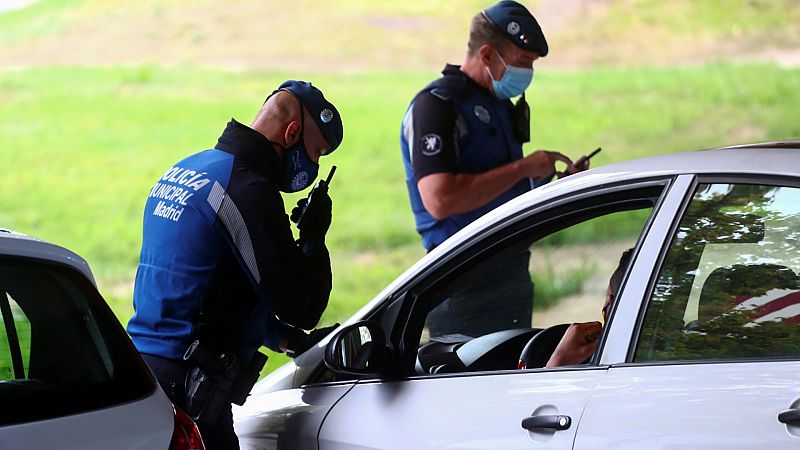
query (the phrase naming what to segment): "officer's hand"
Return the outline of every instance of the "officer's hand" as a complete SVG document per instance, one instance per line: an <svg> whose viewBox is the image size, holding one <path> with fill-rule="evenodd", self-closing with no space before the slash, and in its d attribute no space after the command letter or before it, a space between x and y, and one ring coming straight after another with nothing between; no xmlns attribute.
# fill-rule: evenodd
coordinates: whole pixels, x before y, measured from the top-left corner
<svg viewBox="0 0 800 450"><path fill-rule="evenodd" d="M574 162L573 166L574 170L572 170L568 167L565 171L565 176L584 171L589 169L590 165L590 160L584 155L579 158Z"/></svg>
<svg viewBox="0 0 800 450"><path fill-rule="evenodd" d="M338 323L334 324L334 325L313 330L307 333L304 331L296 329L292 331L288 337L286 348L286 354L291 357L294 358L305 352L329 334L335 329L339 327Z"/></svg>
<svg viewBox="0 0 800 450"><path fill-rule="evenodd" d="M311 202L307 205L304 216L298 226L301 238L312 239L323 239L330 226L332 218L332 201L326 189L315 192ZM295 215L294 209L291 215ZM298 211L298 220L300 219Z"/></svg>
<svg viewBox="0 0 800 450"><path fill-rule="evenodd" d="M542 150L539 150L531 154L521 160L523 167L523 172L524 176L542 180L556 175L560 178L576 171L575 167L570 159L559 152ZM567 166L566 170L563 172L556 171L555 164L558 161L564 162Z"/></svg>
<svg viewBox="0 0 800 450"><path fill-rule="evenodd" d="M293 223L298 224L299 220L302 215L305 206L308 202L307 198L302 198L298 200L296 205L291 212L290 219Z"/></svg>
<svg viewBox="0 0 800 450"><path fill-rule="evenodd" d="M602 329L601 322L587 322L585 323L573 323L567 330L548 361L545 367L556 367L565 365L580 364L595 352Z"/></svg>

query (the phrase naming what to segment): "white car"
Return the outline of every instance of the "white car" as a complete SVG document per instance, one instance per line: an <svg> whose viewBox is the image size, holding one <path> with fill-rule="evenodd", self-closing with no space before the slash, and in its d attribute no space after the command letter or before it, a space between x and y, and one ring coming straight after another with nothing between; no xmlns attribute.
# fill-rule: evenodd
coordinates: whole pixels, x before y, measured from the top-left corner
<svg viewBox="0 0 800 450"><path fill-rule="evenodd" d="M604 166L548 184L514 200L484 216L420 260L320 344L262 380L244 406L234 409L235 427L243 449L677 449L800 449L800 140L666 155ZM588 360L568 366L544 367L570 323L600 321L606 315L596 349ZM532 297L532 314L503 329L477 333L510 298L523 292ZM610 308L602 314L608 279L626 248L634 249ZM461 318L445 330L429 318L452 313ZM468 297L476 310L466 315L453 305Z"/></svg>
<svg viewBox="0 0 800 450"><path fill-rule="evenodd" d="M0 445L3 449L148 450L186 450L203 448L196 426L184 412L176 411L133 346L124 330L97 290L88 264L77 255L61 247L0 228L0 376Z"/></svg>

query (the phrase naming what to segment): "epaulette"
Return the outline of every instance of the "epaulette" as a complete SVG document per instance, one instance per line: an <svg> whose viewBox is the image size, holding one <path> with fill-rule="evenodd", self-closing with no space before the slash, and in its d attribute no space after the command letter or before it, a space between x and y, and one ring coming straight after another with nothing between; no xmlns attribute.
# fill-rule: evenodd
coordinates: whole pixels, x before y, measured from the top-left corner
<svg viewBox="0 0 800 450"><path fill-rule="evenodd" d="M467 84L463 75L459 74L455 74L453 75L445 75L437 79L430 83L417 94L418 95L428 91L434 96L445 101L449 101L460 94Z"/></svg>
<svg viewBox="0 0 800 450"><path fill-rule="evenodd" d="M451 92L445 88L439 87L437 87L430 90L430 93L434 96L441 99L442 100L447 101L451 100L452 96Z"/></svg>

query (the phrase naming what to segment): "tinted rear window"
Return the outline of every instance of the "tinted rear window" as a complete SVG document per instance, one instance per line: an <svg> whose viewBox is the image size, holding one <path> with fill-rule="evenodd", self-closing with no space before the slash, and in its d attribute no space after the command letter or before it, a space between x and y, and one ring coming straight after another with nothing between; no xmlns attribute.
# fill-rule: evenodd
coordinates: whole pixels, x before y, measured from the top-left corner
<svg viewBox="0 0 800 450"><path fill-rule="evenodd" d="M75 270L50 263L5 258L0 261L0 400L5 407L0 409L0 424L18 423L72 414L113 405L142 397L153 391L155 385L120 324L89 280Z"/></svg>

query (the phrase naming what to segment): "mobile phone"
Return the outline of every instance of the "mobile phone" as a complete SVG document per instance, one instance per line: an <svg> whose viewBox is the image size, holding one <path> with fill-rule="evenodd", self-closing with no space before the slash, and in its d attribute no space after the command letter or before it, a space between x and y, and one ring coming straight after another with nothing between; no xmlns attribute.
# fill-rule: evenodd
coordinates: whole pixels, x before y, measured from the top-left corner
<svg viewBox="0 0 800 450"><path fill-rule="evenodd" d="M577 167L581 166L587 161L597 154L602 150L601 147L599 147L587 155L583 156L582 156L575 161L573 165Z"/></svg>

